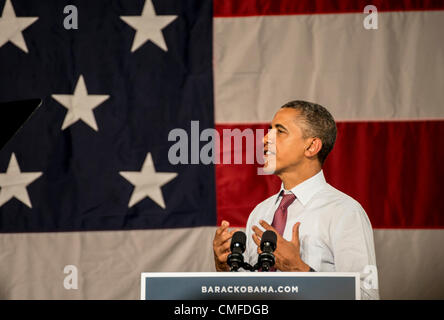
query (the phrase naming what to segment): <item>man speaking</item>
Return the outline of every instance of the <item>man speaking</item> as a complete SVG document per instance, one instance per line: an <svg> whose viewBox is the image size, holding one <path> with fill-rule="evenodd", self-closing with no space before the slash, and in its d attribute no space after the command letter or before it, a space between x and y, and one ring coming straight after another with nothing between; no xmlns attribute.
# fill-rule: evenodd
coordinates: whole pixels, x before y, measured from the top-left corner
<svg viewBox="0 0 444 320"><path fill-rule="evenodd" d="M336 124L331 114L323 106L305 101L293 101L283 105L273 118L268 134L264 138L264 171L276 174L282 182L279 192L257 205L249 216L246 227L247 241L245 255L246 263L255 264L260 250L261 237L265 230L273 230L277 235L277 246L275 252L275 269L282 271L306 272L310 271L331 272L359 272L361 276L361 298L366 299L379 299L377 278L376 270L376 262L372 227L364 210L358 202L328 184L323 176L322 165L333 148L336 138ZM230 252L231 237L236 230L229 231L229 221L224 221L216 231L213 242L216 271L228 271L227 258ZM366 281L368 277L373 277L371 282Z"/></svg>

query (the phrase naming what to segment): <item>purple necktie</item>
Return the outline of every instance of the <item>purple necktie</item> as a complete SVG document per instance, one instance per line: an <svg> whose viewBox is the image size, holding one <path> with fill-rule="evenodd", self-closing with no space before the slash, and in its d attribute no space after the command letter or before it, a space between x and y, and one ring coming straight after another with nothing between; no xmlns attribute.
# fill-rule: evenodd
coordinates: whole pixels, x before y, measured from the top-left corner
<svg viewBox="0 0 444 320"><path fill-rule="evenodd" d="M287 209L290 204L296 199L295 195L291 193L292 194L283 194L282 199L275 213L273 220L272 225L278 232L282 237L283 234L285 229L287 218Z"/></svg>

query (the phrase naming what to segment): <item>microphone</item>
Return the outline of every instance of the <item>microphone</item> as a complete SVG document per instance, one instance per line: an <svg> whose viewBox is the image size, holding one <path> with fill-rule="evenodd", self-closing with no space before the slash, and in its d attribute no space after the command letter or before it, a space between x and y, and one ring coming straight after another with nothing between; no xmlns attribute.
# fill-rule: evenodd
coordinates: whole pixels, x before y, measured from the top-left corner
<svg viewBox="0 0 444 320"><path fill-rule="evenodd" d="M270 270L270 268L274 266L275 262L275 258L273 252L275 251L276 247L277 238L276 233L270 230L268 230L263 233L261 240L260 247L263 252L259 254L258 260L258 264L262 271L266 272Z"/></svg>
<svg viewBox="0 0 444 320"><path fill-rule="evenodd" d="M246 235L245 233L241 231L236 231L231 239L231 243L230 248L231 252L227 258L227 262L230 267L230 271L237 271L241 266L242 268L244 264L244 260L243 253L246 248Z"/></svg>

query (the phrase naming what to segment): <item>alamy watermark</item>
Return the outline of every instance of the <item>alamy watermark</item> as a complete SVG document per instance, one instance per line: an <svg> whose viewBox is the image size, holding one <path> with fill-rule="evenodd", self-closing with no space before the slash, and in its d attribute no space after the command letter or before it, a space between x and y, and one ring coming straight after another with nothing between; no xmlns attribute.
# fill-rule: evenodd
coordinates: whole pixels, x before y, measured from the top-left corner
<svg viewBox="0 0 444 320"><path fill-rule="evenodd" d="M78 10L76 6L74 5L68 5L64 7L64 9L63 13L68 15L64 18L63 25L66 30L74 29L78 30Z"/></svg>
<svg viewBox="0 0 444 320"><path fill-rule="evenodd" d="M189 133L184 129L180 128L176 128L170 131L168 135L168 141L175 143L169 148L168 155L169 162L174 165L181 164L254 164L264 165L257 169L259 175L266 175L275 173L276 163L276 130L272 129L265 133L265 129L254 129L249 128L242 130L238 128L230 129L222 129L220 135L219 131L213 128L206 128L200 132L199 121L191 121ZM267 149L263 148L266 141L267 143Z"/></svg>
<svg viewBox="0 0 444 320"><path fill-rule="evenodd" d="M64 273L69 275L64 277L63 285L66 290L77 290L78 288L78 270L76 266L74 265L66 265L64 268Z"/></svg>
<svg viewBox="0 0 444 320"><path fill-rule="evenodd" d="M376 289L376 291L379 287L378 282L378 276L377 267L374 265L366 265L363 271L363 275L367 274L363 279L363 285L365 289Z"/></svg>
<svg viewBox="0 0 444 320"><path fill-rule="evenodd" d="M369 14L364 18L363 23L363 25L366 30L374 30L378 29L378 12L376 6L372 5L366 5L364 8L364 14Z"/></svg>

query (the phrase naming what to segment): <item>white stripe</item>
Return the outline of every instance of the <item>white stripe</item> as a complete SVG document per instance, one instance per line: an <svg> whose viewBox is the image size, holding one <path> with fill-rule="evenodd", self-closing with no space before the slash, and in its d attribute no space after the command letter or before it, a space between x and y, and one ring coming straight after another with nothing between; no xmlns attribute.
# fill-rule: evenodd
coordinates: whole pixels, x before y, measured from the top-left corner
<svg viewBox="0 0 444 320"><path fill-rule="evenodd" d="M141 272L214 272L212 242L216 227L201 227L203 228L129 231L51 233L0 234L0 299L140 299ZM374 235L379 277L379 286L381 299L444 299L444 283L442 273L444 269L444 252L440 245L444 240L444 230L423 230L375 229ZM75 265L79 272L79 286L77 290L66 290L63 285L64 279L67 275L63 273L65 265Z"/></svg>
<svg viewBox="0 0 444 320"><path fill-rule="evenodd" d="M0 234L0 299L140 299L140 281L142 272L158 272L215 271L211 246L215 228L211 227L201 227L203 228L123 231L87 232L40 233ZM67 265L75 265L78 270L78 290L66 290L64 286L65 273L63 268Z"/></svg>
<svg viewBox="0 0 444 320"><path fill-rule="evenodd" d="M299 99L316 102L326 106L337 120L397 120L444 119L444 43L441 32L444 28L444 11L416 11L412 12L379 12L378 30L366 30L363 25L364 14L334 14L214 18L214 41L215 117L216 123L269 123L278 108L288 101Z"/></svg>
<svg viewBox="0 0 444 320"><path fill-rule="evenodd" d="M444 229L431 230L411 229L413 230L401 229L376 229L374 232L376 259L378 268L380 295L381 299L444 299L444 278L443 274L444 266L444 251L441 244L444 243Z"/></svg>

